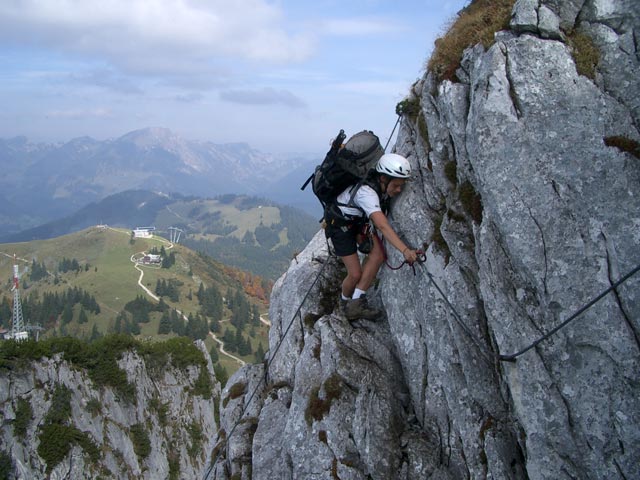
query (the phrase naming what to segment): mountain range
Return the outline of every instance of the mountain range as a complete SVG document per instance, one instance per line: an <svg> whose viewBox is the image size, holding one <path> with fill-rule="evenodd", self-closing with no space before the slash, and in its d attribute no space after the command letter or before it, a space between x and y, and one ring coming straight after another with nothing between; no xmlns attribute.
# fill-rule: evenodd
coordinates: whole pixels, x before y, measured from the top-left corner
<svg viewBox="0 0 640 480"><path fill-rule="evenodd" d="M23 137L0 139L0 166L5 174L0 179L0 227L7 235L69 215L88 204L125 190L136 189L209 197L227 193L259 195L315 213L313 209L317 202L310 192L300 192L298 187L310 173L319 158L310 156L278 156L258 151L243 143L215 144L211 142L187 140L167 129L153 127L130 132L118 138L99 141L89 137L80 137L60 144L34 143Z"/></svg>
<svg viewBox="0 0 640 480"><path fill-rule="evenodd" d="M144 226L153 227L158 234L168 239L171 235L170 227L181 229L180 242L200 252L206 253L221 262L275 280L285 269L294 253L303 249L319 228L316 218L297 208L278 204L267 199L243 195L227 194L208 199L177 194L164 194L143 190L126 190L109 196L99 201L92 202L68 215L16 233L0 233L0 243L28 242L59 237L100 224L131 229Z"/></svg>

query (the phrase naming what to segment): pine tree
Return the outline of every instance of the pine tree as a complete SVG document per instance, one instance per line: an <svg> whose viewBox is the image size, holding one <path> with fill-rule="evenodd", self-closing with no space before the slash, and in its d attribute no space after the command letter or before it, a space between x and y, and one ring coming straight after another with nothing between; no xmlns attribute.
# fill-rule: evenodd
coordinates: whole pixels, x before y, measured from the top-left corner
<svg viewBox="0 0 640 480"><path fill-rule="evenodd" d="M73 311L72 306L70 303L66 303L63 310L61 318L63 326L71 322L73 318Z"/></svg>
<svg viewBox="0 0 640 480"><path fill-rule="evenodd" d="M229 378L228 372L227 372L226 368L218 363L214 366L214 371L216 378L220 383L223 387L227 382Z"/></svg>
<svg viewBox="0 0 640 480"><path fill-rule="evenodd" d="M258 307L254 304L252 307L252 323L255 327L260 325L260 313Z"/></svg>
<svg viewBox="0 0 640 480"><path fill-rule="evenodd" d="M88 318L84 308L81 308L80 311L78 323L81 324L87 323L88 322Z"/></svg>
<svg viewBox="0 0 640 480"><path fill-rule="evenodd" d="M117 316L114 323L114 333L123 333L127 320L127 316L125 312L121 311Z"/></svg>
<svg viewBox="0 0 640 480"><path fill-rule="evenodd" d="M219 361L219 356L216 345L215 345L213 346L212 346L209 353L210 353L211 360L214 364Z"/></svg>
<svg viewBox="0 0 640 480"><path fill-rule="evenodd" d="M262 343L258 343L258 346L255 353L255 358L257 363L260 363L264 361L265 353L263 348Z"/></svg>
<svg viewBox="0 0 640 480"><path fill-rule="evenodd" d="M209 328L211 332L216 333L220 332L220 324L219 320L215 319L212 319L209 325Z"/></svg>
<svg viewBox="0 0 640 480"><path fill-rule="evenodd" d="M193 340L197 339L197 329L198 331L196 320L194 316L190 313L188 317L186 332L187 336Z"/></svg>
<svg viewBox="0 0 640 480"><path fill-rule="evenodd" d="M172 326L170 317L168 312L166 310L162 315L159 324L158 330L158 334L168 334L171 332Z"/></svg>
<svg viewBox="0 0 640 480"><path fill-rule="evenodd" d="M173 332L180 336L185 335L185 325L183 320L174 308L170 314L172 329Z"/></svg>
<svg viewBox="0 0 640 480"><path fill-rule="evenodd" d="M225 349L230 351L235 352L237 348L236 340L235 336L231 330L227 328L224 333L223 338L224 346L225 344Z"/></svg>
<svg viewBox="0 0 640 480"><path fill-rule="evenodd" d="M93 326L89 340L89 341L93 341L101 337L101 335L98 329L96 324L93 325Z"/></svg>

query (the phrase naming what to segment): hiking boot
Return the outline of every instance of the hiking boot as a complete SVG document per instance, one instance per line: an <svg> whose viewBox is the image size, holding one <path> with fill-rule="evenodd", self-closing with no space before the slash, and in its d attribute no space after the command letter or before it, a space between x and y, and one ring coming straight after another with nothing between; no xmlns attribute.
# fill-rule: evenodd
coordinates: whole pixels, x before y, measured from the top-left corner
<svg viewBox="0 0 640 480"><path fill-rule="evenodd" d="M349 300L345 300L341 298L339 300L338 310L337 308L337 313L344 315L346 314L346 309L347 303L351 301L349 298Z"/></svg>
<svg viewBox="0 0 640 480"><path fill-rule="evenodd" d="M376 309L369 307L365 295L357 299L348 301L344 310L345 316L348 320L353 320L362 319L373 320L381 316L382 312Z"/></svg>

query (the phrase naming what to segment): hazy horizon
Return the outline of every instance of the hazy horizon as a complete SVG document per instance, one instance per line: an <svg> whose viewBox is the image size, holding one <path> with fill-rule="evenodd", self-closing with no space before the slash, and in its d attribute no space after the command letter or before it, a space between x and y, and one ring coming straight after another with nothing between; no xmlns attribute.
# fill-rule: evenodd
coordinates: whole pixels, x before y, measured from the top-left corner
<svg viewBox="0 0 640 480"><path fill-rule="evenodd" d="M0 58L4 64L0 80L0 138L24 136L35 142L59 143L87 135L100 141L116 138L134 130L154 126L169 128L185 139L217 143L247 143L257 150L273 153L322 151L340 128L350 133L371 128L385 143L396 121L395 105L407 95L410 87L422 74L435 39L444 31L447 23L468 1L463 0L390 2L366 0L350 2L323 1L311 2L244 0L232 3L165 0L100 2L96 0L31 2L23 0L0 5Z"/></svg>

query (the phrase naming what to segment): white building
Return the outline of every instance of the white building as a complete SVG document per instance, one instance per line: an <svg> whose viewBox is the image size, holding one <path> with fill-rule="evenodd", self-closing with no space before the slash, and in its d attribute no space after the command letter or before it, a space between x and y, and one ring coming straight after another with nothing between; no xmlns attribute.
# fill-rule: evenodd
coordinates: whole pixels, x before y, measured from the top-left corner
<svg viewBox="0 0 640 480"><path fill-rule="evenodd" d="M150 228L136 227L133 231L134 238L151 238L152 236L152 229Z"/></svg>

